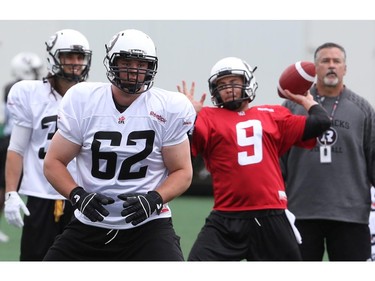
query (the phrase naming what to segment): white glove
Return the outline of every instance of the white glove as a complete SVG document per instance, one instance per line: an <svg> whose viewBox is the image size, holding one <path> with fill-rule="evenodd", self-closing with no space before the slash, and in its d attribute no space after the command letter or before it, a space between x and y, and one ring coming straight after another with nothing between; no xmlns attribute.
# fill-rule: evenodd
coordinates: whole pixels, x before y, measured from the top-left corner
<svg viewBox="0 0 375 281"><path fill-rule="evenodd" d="M26 216L27 216L31 215L28 209L16 191L11 191L13 192L7 192L5 195L5 200L4 215L8 223L19 228L23 227L24 223L20 211L21 208L22 210Z"/></svg>

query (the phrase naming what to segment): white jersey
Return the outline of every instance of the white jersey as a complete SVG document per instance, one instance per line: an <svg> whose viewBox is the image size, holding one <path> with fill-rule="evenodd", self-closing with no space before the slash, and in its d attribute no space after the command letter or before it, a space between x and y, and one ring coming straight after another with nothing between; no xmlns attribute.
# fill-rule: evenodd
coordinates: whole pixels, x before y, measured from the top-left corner
<svg viewBox="0 0 375 281"><path fill-rule="evenodd" d="M123 201L116 197L120 194L146 193L157 188L168 176L168 172L164 164L161 151L162 147L179 144L187 139L187 133L193 126L196 114L194 109L187 97L180 93L166 91L155 87L143 93L122 113L117 110L112 96L111 83L82 82L72 87L63 98L59 112L58 125L60 133L67 139L81 146L81 151L77 158L78 184L88 192L96 192L113 198L115 203L104 207L111 213L101 222L92 222L76 210L75 215L83 223L111 229L125 229L134 227L131 223L127 224L121 214ZM166 203L160 215L154 214L143 223L153 219L171 217L171 210Z"/></svg>
<svg viewBox="0 0 375 281"><path fill-rule="evenodd" d="M50 83L37 80L26 80L15 83L8 94L7 106L12 116L14 124L28 128L32 130L31 138L24 153L23 164L23 175L19 193L22 194L47 199L66 199L54 189L44 176L43 171L43 163L45 155L52 137L57 130L57 110L62 98L57 92L53 91ZM69 168L74 178L76 172L74 160L69 164Z"/></svg>

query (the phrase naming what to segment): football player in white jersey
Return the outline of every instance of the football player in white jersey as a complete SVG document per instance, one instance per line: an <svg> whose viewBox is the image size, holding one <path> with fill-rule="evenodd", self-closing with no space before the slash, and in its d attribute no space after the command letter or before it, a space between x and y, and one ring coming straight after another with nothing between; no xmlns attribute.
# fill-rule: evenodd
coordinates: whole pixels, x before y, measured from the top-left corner
<svg viewBox="0 0 375 281"><path fill-rule="evenodd" d="M69 88L78 83L86 80L90 68L92 52L89 48L89 43L86 37L78 31L70 29L64 29L53 34L46 43L48 75L39 81L23 80L13 85L8 95L7 107L12 115L14 122L7 154L6 167L6 198L4 211L6 220L12 225L22 228L20 261L41 261L57 235L61 233L63 229L72 217L73 209L70 203L50 185L43 173L43 161L53 135L57 129L57 110L62 98ZM74 160L69 164L73 177L76 169ZM19 194L27 196L26 206ZM26 216L22 219L21 210ZM22 179L19 185L22 174Z"/></svg>
<svg viewBox="0 0 375 281"><path fill-rule="evenodd" d="M158 66L158 59L155 46L151 38L140 30L128 29L117 33L106 46L106 55L104 61L110 83L80 83L69 90L61 103L58 116L58 130L53 138L45 159L44 168L45 175L50 182L61 194L70 199L75 208L75 218L68 226L47 253L44 260L107 260L130 261L184 261L179 241L172 224L172 214L168 202L186 191L192 181L192 170L188 132L192 127L196 116L193 106L183 94L164 90L153 86ZM75 156L77 160L78 180L74 179L65 167Z"/></svg>
<svg viewBox="0 0 375 281"><path fill-rule="evenodd" d="M43 63L41 59L37 54L30 52L21 52L12 58L11 65L11 73L13 77L12 81L7 83L4 88L4 104L6 105L8 96L10 89L16 82L27 79L32 80L37 80L41 78L41 72L43 67ZM2 134L0 137L0 217L4 208L5 194L5 165L6 161L7 149L9 145L10 136L13 124L13 120L11 117L9 112L5 106L4 109L4 124ZM9 237L0 231L0 242L7 242L9 239Z"/></svg>

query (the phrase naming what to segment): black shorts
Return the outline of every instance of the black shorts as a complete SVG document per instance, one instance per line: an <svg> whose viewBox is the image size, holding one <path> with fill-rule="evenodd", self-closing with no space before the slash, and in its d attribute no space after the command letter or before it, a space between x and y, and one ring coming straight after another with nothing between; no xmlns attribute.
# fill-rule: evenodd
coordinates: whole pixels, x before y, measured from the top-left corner
<svg viewBox="0 0 375 281"><path fill-rule="evenodd" d="M328 220L296 220L296 225L299 230L302 237L301 252L304 261L322 261L322 260L326 251L330 261L362 261L371 260L371 236L369 226L366 224L351 223Z"/></svg>
<svg viewBox="0 0 375 281"><path fill-rule="evenodd" d="M22 229L20 259L22 261L42 261L49 248L53 243L56 236L62 233L64 228L70 221L73 215L73 207L69 201L65 201L63 214L56 223L54 214L55 206L55 200L45 199L29 196L27 197L27 206L30 212L30 216L24 216L24 225Z"/></svg>
<svg viewBox="0 0 375 281"><path fill-rule="evenodd" d="M301 257L297 241L289 221L284 210L265 210L263 211L235 212L228 213L224 212L212 211L206 220L205 224L201 230L189 254L188 261L239 261L243 260L254 261L300 261Z"/></svg>
<svg viewBox="0 0 375 281"><path fill-rule="evenodd" d="M58 237L53 245L49 250L45 257L44 261L184 261L183 254L180 245L180 238L174 231L171 218L163 218L153 220L147 223L131 229L121 230L107 229L86 225L75 219L67 226L63 234Z"/></svg>

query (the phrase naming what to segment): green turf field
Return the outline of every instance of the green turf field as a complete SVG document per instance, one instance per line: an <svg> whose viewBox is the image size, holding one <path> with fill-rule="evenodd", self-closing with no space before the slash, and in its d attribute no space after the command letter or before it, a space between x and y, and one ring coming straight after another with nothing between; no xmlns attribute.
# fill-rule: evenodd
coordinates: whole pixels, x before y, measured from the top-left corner
<svg viewBox="0 0 375 281"><path fill-rule="evenodd" d="M181 196L170 203L172 211L173 222L177 233L181 238L181 245L185 259L186 259L200 229L203 225L206 217L209 213L213 205L213 199L209 196ZM18 261L19 259L20 240L21 230L15 227L8 225L4 218L0 217L0 229L10 237L10 241L6 243L0 243L0 261ZM325 256L323 261L327 261L327 257Z"/></svg>
<svg viewBox="0 0 375 281"><path fill-rule="evenodd" d="M203 225L206 217L210 211L213 205L213 198L206 196L183 196L174 200L170 204L172 210L174 227L177 233L181 238L181 245L185 258L186 259L192 245L200 229ZM4 218L0 217L0 229L10 237L10 241L6 243L0 243L0 261L19 261L20 236L21 232L18 228L8 225Z"/></svg>

